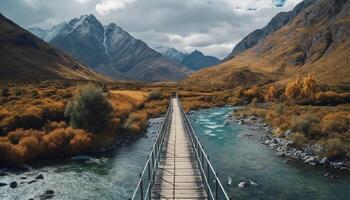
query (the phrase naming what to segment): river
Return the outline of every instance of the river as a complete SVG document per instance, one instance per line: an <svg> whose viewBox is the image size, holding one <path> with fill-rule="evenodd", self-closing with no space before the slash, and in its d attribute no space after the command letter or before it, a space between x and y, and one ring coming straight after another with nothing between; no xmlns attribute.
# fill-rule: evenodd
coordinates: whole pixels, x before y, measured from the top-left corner
<svg viewBox="0 0 350 200"><path fill-rule="evenodd" d="M290 161L286 163L284 158L277 157L274 151L263 145L256 139L249 139L246 134L264 134L259 131L246 126L233 123L228 123L224 120L233 108L223 107L192 112L189 117L199 137L223 183L230 196L234 199L281 199L286 200L325 199L329 200L336 199L350 199L348 192L350 188L350 174L343 172L333 172L341 177L337 179L331 179L322 175L329 169L323 168L316 168L297 161ZM159 128L161 119L151 119L151 125L148 129L146 134L136 140L126 141L122 146L115 150L107 153L92 155L87 159L80 160L66 159L42 161L30 165L30 169L13 171L9 170L5 176L0 176L0 182L7 183L14 181L18 182L18 187L13 189L8 186L0 187L0 198L5 200L40 199L46 190L54 190L54 195L52 199L62 200L75 199L124 200L130 196L138 180L138 173L142 170L144 163L156 136L156 132ZM258 184L245 188L237 188L238 182L250 180ZM45 177L30 184L28 183L41 174ZM228 179L232 180L229 186Z"/></svg>

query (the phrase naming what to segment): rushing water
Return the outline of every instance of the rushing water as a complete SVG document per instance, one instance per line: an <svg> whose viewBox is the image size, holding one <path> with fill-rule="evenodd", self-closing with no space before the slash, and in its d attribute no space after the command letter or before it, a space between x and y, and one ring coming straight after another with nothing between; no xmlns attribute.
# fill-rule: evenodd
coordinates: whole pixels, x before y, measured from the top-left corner
<svg viewBox="0 0 350 200"><path fill-rule="evenodd" d="M156 133L159 129L161 119L152 119L152 124L145 136L132 141L127 142L117 149L113 151L99 155L93 155L89 160L75 160L69 159L53 161L52 160L35 164L31 170L25 171L12 171L7 175L0 178L0 182L10 183L12 181L18 182L18 188L12 189L8 186L0 187L0 200L27 200L31 198L40 199L46 190L54 190L55 196L51 199L64 200L86 199L93 200L123 200L128 198L133 191L148 154L156 136ZM40 174L44 175L44 179L38 181L30 184L27 183ZM21 177L28 177L22 180Z"/></svg>
<svg viewBox="0 0 350 200"><path fill-rule="evenodd" d="M332 179L324 177L324 173L330 170L322 167L316 168L312 166L306 165L298 161L291 161L287 163L280 157L276 156L274 151L263 145L256 139L250 139L245 135L250 134L264 134L258 130L254 130L251 128L234 123L225 123L225 118L232 109L227 108L218 108L193 112L189 117L198 136L211 159L213 164L230 196L234 199L255 199L312 200L320 199L329 200L341 200L350 199L350 177L349 173L343 172L331 172L336 173L341 177L338 179ZM245 188L240 188L236 186L242 181L249 182L250 180L258 184ZM228 179L232 179L232 184L228 186Z"/></svg>
<svg viewBox="0 0 350 200"><path fill-rule="evenodd" d="M226 107L192 112L189 117L200 139L211 159L213 164L230 196L234 199L242 199L246 200L261 199L312 200L316 199L339 200L350 199L350 174L338 174L342 178L332 179L322 176L329 169L312 167L296 161L290 161L286 164L284 159L276 156L275 152L261 144L257 139L249 139L246 134L262 135L259 130L254 130L248 127L233 123L225 122L226 115L233 109ZM25 171L7 171L8 175L0 176L0 182L7 183L14 181L18 182L18 187L12 190L8 185L0 188L0 199L8 200L26 200L31 198L39 199L46 190L54 190L55 196L51 199L64 200L72 200L76 199L123 200L127 199L135 188L139 173L142 169L148 153L156 135L155 133L160 127L160 119L153 119L145 137L141 137L136 140L125 143L116 150L99 155L93 155L90 159L78 160L69 159L53 161L44 161L31 165L32 169ZM238 183L242 181L248 182L250 180L258 184L247 188L237 188ZM40 174L45 178L29 184L27 183ZM233 180L231 185L227 184L229 179Z"/></svg>

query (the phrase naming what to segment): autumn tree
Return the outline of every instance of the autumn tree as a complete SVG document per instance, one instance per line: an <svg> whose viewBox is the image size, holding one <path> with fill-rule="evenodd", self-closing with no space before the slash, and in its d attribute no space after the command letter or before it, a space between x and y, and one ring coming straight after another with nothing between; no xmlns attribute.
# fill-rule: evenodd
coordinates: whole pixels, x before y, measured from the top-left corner
<svg viewBox="0 0 350 200"><path fill-rule="evenodd" d="M285 96L290 99L296 98L297 97L301 95L301 92L303 85L301 80L299 76L297 79L293 81L288 83L285 90Z"/></svg>
<svg viewBox="0 0 350 200"><path fill-rule="evenodd" d="M265 92L264 97L265 101L269 101L272 100L277 97L278 90L277 89L275 85L271 85Z"/></svg>
<svg viewBox="0 0 350 200"><path fill-rule="evenodd" d="M317 90L317 85L315 80L312 75L309 74L308 76L303 79L303 86L301 92L302 96L306 98L314 98L316 94Z"/></svg>

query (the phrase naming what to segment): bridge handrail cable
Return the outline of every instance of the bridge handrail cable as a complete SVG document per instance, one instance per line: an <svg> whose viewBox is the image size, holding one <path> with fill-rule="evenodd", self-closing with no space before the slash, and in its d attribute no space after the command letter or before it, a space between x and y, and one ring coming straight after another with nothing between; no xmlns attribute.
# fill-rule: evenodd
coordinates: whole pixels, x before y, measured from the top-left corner
<svg viewBox="0 0 350 200"><path fill-rule="evenodd" d="M151 151L147 157L147 160L145 165L141 173L135 190L132 196L129 200L134 200L138 198L142 200L151 199L151 190L155 180L155 175L158 168L161 150L163 146L165 136L170 127L172 109L173 109L171 98L170 99L169 106L162 125L160 133L158 134L154 144L153 145L151 149Z"/></svg>
<svg viewBox="0 0 350 200"><path fill-rule="evenodd" d="M221 182L218 177L218 175L215 171L209 159L209 155L208 157L204 150L204 149L197 136L183 108L178 96L176 95L177 100L180 106L182 116L184 121L185 127L190 137L191 142L194 150L195 152L195 156L198 164L199 164L201 176L204 181L204 185L206 189L208 197L208 199L215 199L215 200L219 199L228 200L230 199L227 194Z"/></svg>

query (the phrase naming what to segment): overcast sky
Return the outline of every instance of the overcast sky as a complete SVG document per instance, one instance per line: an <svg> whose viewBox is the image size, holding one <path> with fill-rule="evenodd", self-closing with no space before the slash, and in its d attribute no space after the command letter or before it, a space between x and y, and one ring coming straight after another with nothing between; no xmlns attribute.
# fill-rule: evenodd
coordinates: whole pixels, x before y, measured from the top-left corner
<svg viewBox="0 0 350 200"><path fill-rule="evenodd" d="M208 55L212 55L222 58L229 54L237 42L238 42L254 29L261 28L278 12L291 10L300 0L0 0L0 12L4 15L25 28L34 27L46 28L82 15L91 13L95 15L102 23L107 24L113 22L120 26L135 37L143 40L148 43L157 44L161 44L174 47L181 51L190 52L197 49Z"/></svg>

